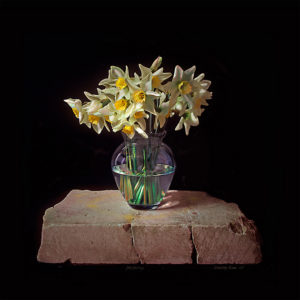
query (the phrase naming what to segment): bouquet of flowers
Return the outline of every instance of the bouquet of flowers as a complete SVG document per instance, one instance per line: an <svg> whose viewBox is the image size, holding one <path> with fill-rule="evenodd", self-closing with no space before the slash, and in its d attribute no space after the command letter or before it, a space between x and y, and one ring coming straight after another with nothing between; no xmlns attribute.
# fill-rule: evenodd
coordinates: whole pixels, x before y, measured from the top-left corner
<svg viewBox="0 0 300 300"><path fill-rule="evenodd" d="M137 208L155 209L162 200L170 185L175 171L175 163L171 149L161 141L165 133L165 127L168 119L178 114L180 120L174 130L179 130L184 127L187 136L191 126L198 126L199 118L204 110L203 106L208 106L207 100L212 98L212 94L208 89L211 81L204 80L204 73L194 78L195 66L184 71L180 66L176 65L173 77L172 73L164 72L161 66L162 58L158 57L149 68L139 64L140 74L135 73L131 78L127 65L125 71L118 67L112 65L106 78L100 81L99 86L104 88L97 88L97 94L83 92L89 101L83 103L80 99L68 99L64 100L72 109L80 124L85 124L100 134L104 127L109 131L117 132L122 130L125 142L114 153L112 159L112 169L117 185L130 206ZM172 80L167 81L171 76Z"/></svg>
<svg viewBox="0 0 300 300"><path fill-rule="evenodd" d="M79 99L73 99L71 98L64 100L72 109L80 124L85 124L100 134L104 127L109 131L117 132L121 131L127 135L131 140L136 133L148 139L148 134L163 129L168 118L178 115L180 118L175 130L180 130L184 126L186 135L188 135L191 126L197 126L199 123L199 118L208 104L206 100L211 99L212 94L208 89L211 83L209 80L204 80L204 73L201 74L194 78L196 67L194 66L184 71L180 66L176 65L172 79L166 82L173 74L165 71L160 67L163 58L157 57L149 69L139 63L140 75L136 73L131 78L127 65L124 72L121 68L112 65L108 73L108 78L102 79L98 85L104 88L97 88L97 94L92 94L88 92L83 92L89 101L83 102Z"/></svg>

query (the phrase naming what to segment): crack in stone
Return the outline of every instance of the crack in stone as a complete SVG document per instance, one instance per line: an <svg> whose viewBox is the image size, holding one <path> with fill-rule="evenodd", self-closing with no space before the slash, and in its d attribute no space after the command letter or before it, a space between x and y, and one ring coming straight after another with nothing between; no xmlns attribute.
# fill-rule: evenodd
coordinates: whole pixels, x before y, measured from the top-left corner
<svg viewBox="0 0 300 300"><path fill-rule="evenodd" d="M191 254L192 264L197 264L197 259L198 255L194 241L193 233L192 228L192 226L189 226L190 234L190 239L192 243L192 252Z"/></svg>
<svg viewBox="0 0 300 300"><path fill-rule="evenodd" d="M131 224L127 224L131 227L129 227L131 235L131 239L133 248L139 260L139 263L137 264L141 264L142 262L141 258L135 246L135 241L133 232Z"/></svg>

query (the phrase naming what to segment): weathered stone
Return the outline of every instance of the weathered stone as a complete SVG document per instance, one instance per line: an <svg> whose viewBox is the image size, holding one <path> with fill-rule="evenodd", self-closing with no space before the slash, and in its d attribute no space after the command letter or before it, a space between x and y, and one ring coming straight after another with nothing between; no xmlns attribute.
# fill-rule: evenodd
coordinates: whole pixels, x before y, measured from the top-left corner
<svg viewBox="0 0 300 300"><path fill-rule="evenodd" d="M190 230L188 226L182 225L166 225L162 226L158 225L142 226L136 226L132 226L132 232L134 239L134 246L139 256L141 263L152 264L183 264L192 263L191 253L192 255L193 245L190 236Z"/></svg>
<svg viewBox="0 0 300 300"><path fill-rule="evenodd" d="M43 220L42 240L38 255L38 261L50 263L60 263L70 259L71 263L86 264L134 264L138 263L155 264L192 264L192 252L197 250L197 264L242 264L259 263L261 259L260 245L257 236L257 230L253 222L247 219L235 203L227 203L203 192L189 191L170 191L158 209L153 211L142 211L132 209L123 199L119 191L115 190L100 191L72 190L63 201L53 207L46 210Z"/></svg>

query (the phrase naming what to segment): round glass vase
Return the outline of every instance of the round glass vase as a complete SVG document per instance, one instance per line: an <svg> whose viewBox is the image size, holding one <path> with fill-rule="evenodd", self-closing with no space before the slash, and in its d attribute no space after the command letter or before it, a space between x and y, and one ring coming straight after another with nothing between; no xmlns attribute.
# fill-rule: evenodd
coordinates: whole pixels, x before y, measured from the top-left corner
<svg viewBox="0 0 300 300"><path fill-rule="evenodd" d="M163 199L169 188L172 181L176 166L173 154L170 148L165 144L162 141L166 134L166 131L158 133L152 133L148 134L148 139L136 134L132 139L128 138L126 134L122 134L124 141L115 151L112 157L111 162L112 171L117 185L124 198L131 207L137 209L156 209Z"/></svg>

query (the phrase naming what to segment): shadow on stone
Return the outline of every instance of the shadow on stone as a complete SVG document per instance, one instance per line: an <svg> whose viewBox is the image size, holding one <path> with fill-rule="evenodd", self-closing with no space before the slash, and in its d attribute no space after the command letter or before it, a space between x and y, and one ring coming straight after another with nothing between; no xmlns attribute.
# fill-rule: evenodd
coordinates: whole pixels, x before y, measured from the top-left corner
<svg viewBox="0 0 300 300"><path fill-rule="evenodd" d="M220 201L220 199L216 199L216 201L212 201L213 198L210 196L205 192L194 191L190 191L172 190L173 191L168 191L166 195L163 200L158 207L157 210L161 210L175 208L193 208L193 206L195 206L199 207L199 202L202 207L206 206L210 206Z"/></svg>

